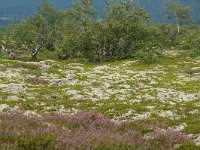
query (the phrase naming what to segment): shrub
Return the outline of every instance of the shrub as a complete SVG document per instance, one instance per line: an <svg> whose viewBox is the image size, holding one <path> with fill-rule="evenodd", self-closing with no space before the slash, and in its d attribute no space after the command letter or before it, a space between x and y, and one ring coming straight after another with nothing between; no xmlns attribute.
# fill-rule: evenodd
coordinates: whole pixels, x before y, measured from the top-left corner
<svg viewBox="0 0 200 150"><path fill-rule="evenodd" d="M159 45L159 33L157 29L152 26L148 25L149 18L148 14L141 8L137 6L130 0L126 1L126 0L113 1L113 3L107 3L105 12L104 17L100 19L95 16L95 11L92 6L92 0L81 0L76 3L72 9L67 11L67 15L68 19L67 23L68 30L66 33L64 40L61 44L61 51L66 58L83 57L93 62L102 61L112 61L124 59L128 58L132 58L138 50L151 48Z"/></svg>
<svg viewBox="0 0 200 150"><path fill-rule="evenodd" d="M28 77L26 80L28 83L38 85L42 85L47 84L47 81L41 78L32 77Z"/></svg>
<svg viewBox="0 0 200 150"><path fill-rule="evenodd" d="M73 7L59 12L51 5L44 1L36 13L36 15L8 28L6 34L7 49L13 54L13 58L21 57L25 55L36 59L39 53L43 52L44 53L48 56L52 58L52 55L47 52L56 50L54 58L58 56L61 59L72 59L76 58L92 62L121 60L122 59L133 58L135 54L138 50L153 50L152 47L160 47L163 43L159 42L162 36L160 29L153 25L149 25L149 15L144 9L134 4L132 0L106 1L105 14L100 18L93 6L93 0L79 0L74 3Z"/></svg>
<svg viewBox="0 0 200 150"><path fill-rule="evenodd" d="M28 55L32 57L32 59L36 59L38 54L42 49L46 49L50 51L51 51L57 48L56 47L57 43L61 40L62 36L61 31L63 26L63 18L64 18L61 13L56 10L51 4L47 3L47 1L44 1L38 9L35 16L33 16L21 22L7 28L6 35L6 48L11 52L18 56L21 56L21 53L17 54L15 53L19 51L24 53L22 54L24 55Z"/></svg>
<svg viewBox="0 0 200 150"><path fill-rule="evenodd" d="M140 61L146 64L150 64L159 62L163 56L161 51L157 50L159 51L151 50L149 51L140 51L136 53L135 57Z"/></svg>
<svg viewBox="0 0 200 150"><path fill-rule="evenodd" d="M180 46L183 49L188 51L186 52L190 55L189 56L193 57L200 56L200 29L194 29L190 30L188 29L186 33L181 39Z"/></svg>
<svg viewBox="0 0 200 150"><path fill-rule="evenodd" d="M42 150L49 150L53 149L62 150L66 149L70 150L79 149L94 149L98 150L105 149L113 150L124 149L171 149L177 144L181 144L183 142L187 142L192 144L186 135L176 131L172 130L159 129L155 128L151 131L148 134L150 138L145 137L142 133L138 132L135 128L129 127L124 130L124 127L127 127L126 123L119 122L117 123L110 120L96 113L92 112L80 112L77 114L71 116L62 114L29 114L21 112L2 112L0 115L1 122L0 123L0 149L4 148L2 143L10 145L11 149L21 149L26 150L30 149L35 150L39 149ZM153 126L157 127L157 124ZM6 147L9 149L9 146Z"/></svg>

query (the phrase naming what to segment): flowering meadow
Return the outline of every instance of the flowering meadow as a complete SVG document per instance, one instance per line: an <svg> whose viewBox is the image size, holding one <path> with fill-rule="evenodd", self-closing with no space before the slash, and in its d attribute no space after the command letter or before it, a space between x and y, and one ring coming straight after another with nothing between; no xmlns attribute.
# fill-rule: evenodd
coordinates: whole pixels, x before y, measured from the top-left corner
<svg viewBox="0 0 200 150"><path fill-rule="evenodd" d="M101 63L95 64L81 63L73 61L62 61L48 60L35 62L3 59L0 60L0 149L5 150L73 150L135 150L149 150L194 149L200 150L200 59L183 58L172 52L167 51L165 61L155 64L146 65L136 60L126 60L109 63Z"/></svg>

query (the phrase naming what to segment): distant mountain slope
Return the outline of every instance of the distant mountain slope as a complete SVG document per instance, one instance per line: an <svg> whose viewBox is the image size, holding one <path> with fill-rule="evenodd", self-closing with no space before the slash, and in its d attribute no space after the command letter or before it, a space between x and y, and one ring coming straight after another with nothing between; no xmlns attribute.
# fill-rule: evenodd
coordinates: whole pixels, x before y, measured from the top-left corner
<svg viewBox="0 0 200 150"><path fill-rule="evenodd" d="M141 5L151 14L152 22L156 22L156 23L160 22L164 22L166 21L164 17L165 15L164 9L165 7L165 3L169 0L135 0L135 2ZM192 8L193 9L192 14L193 20L194 18L199 25L200 21L200 0L179 0L179 2L183 4Z"/></svg>
<svg viewBox="0 0 200 150"><path fill-rule="evenodd" d="M0 0L0 25L4 24L4 25L8 22L10 18L13 19L25 18L34 14L38 6L41 2L43 0ZM155 23L163 22L165 21L164 17L164 13L163 9L167 0L135 0L135 3L144 7L151 15L151 21ZM180 2L193 8L193 12L192 15L195 20L200 23L200 10L199 12L200 6L200 0L179 0ZM54 4L56 8L60 9L67 8L72 6L72 2L76 1L74 0L49 0L50 2ZM94 0L95 2L95 7L101 12L103 12L104 0Z"/></svg>

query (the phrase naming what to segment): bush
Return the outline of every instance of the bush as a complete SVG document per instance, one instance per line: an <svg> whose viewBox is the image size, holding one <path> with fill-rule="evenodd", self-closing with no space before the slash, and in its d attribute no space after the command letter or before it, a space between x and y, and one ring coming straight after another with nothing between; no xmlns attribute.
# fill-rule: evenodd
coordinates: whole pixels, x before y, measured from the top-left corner
<svg viewBox="0 0 200 150"><path fill-rule="evenodd" d="M181 48L185 50L187 50L187 52L189 55L189 56L193 57L200 56L200 29L194 29L190 30L187 30L186 34L181 38L180 47Z"/></svg>
<svg viewBox="0 0 200 150"><path fill-rule="evenodd" d="M152 51L156 48L162 47L167 39L159 27L153 25L149 25L149 15L144 9L134 4L132 0L124 0L112 1L108 0L106 4L106 10L104 16L100 18L93 6L93 0L79 0L73 4L72 8L59 12L45 1L39 8L35 16L29 18L18 24L8 28L6 37L7 47L14 57L28 55L35 59L37 58L38 54L44 50L48 57L52 59L52 55L48 52L56 50L54 58L59 56L60 59L72 59L76 58L86 60L92 62L112 61L125 59L129 58L133 58L138 51L143 50L145 54L150 56L141 59L148 59L147 62L156 61L157 57L156 55L152 55Z"/></svg>
<svg viewBox="0 0 200 150"><path fill-rule="evenodd" d="M140 62L142 62L146 64L150 64L159 62L163 56L161 51L157 51L152 50L148 51L140 51L136 53L135 57L138 59L139 59Z"/></svg>
<svg viewBox="0 0 200 150"><path fill-rule="evenodd" d="M33 16L21 22L7 28L5 37L6 41L6 47L9 51L15 55L15 57L23 55L27 55L32 57L32 59L36 59L38 54L39 53L40 53L42 49L47 49L48 51L52 51L56 49L56 46L62 38L62 33L64 18L61 13L57 11L54 7L45 1L44 1L38 9L35 16Z"/></svg>
<svg viewBox="0 0 200 150"><path fill-rule="evenodd" d="M175 43L179 41L176 41L176 27L175 25L167 24L162 24L160 25L156 25L156 26L158 29L160 33L159 40L162 44L163 46L168 47L174 46L178 43Z"/></svg>
<svg viewBox="0 0 200 150"><path fill-rule="evenodd" d="M53 137L49 137L44 135L45 136L33 137L35 138L29 137L19 137L17 140L16 145L18 146L15 146L19 149L24 150L54 150L52 142L54 138Z"/></svg>
<svg viewBox="0 0 200 150"><path fill-rule="evenodd" d="M122 0L116 1L112 3L107 3L106 10L103 20L95 17L95 11L92 6L92 1L82 0L76 3L72 9L67 11L67 15L68 19L67 24L68 30L63 42L61 44L61 48L62 56L66 56L66 58L83 57L93 62L102 61L112 61L130 58L134 57L135 53L139 50L143 49L152 49L152 47L160 47L159 40L160 34L158 29L148 24L149 18L148 14L141 7L135 6L132 0Z"/></svg>
<svg viewBox="0 0 200 150"><path fill-rule="evenodd" d="M0 115L1 122L0 123L0 149L4 148L3 147L3 143L7 145L7 150L11 149L34 150L56 150L93 149L100 150L106 149L110 150L143 149L172 149L176 145L185 142L191 143L191 147L193 144L186 135L171 129L162 129L158 128L158 121L154 126L151 126L152 130L145 135L133 127L128 127L128 123L118 122L119 123L114 122L109 119L97 114L93 112L80 112L74 115L55 114L47 113L33 115L22 112L2 112ZM8 148L8 144L12 148ZM145 138L145 136L149 137L151 138Z"/></svg>

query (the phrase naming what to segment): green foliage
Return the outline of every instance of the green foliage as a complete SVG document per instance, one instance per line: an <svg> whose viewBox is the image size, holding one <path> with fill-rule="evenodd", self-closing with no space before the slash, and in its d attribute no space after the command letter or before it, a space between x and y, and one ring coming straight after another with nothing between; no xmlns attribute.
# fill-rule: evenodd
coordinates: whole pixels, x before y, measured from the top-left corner
<svg viewBox="0 0 200 150"><path fill-rule="evenodd" d="M70 31L67 31L68 34L65 35L65 41L61 47L63 47L62 51L67 58L79 57L83 57L89 60L94 62L99 61L110 61L124 59L133 57L135 52L140 49L150 48L152 46L148 44L150 44L154 38L151 30L149 30L148 20L149 18L148 14L141 8L135 6L131 0L107 1L106 10L105 15L103 19L99 19L94 17L96 11L92 7L92 1L82 0L74 4L74 7L66 13L70 21L66 23L68 27L72 27ZM74 17L76 19L70 19Z"/></svg>
<svg viewBox="0 0 200 150"><path fill-rule="evenodd" d="M17 35L17 31L18 27L16 24L15 26L11 26L7 28L4 28L4 31L2 31L1 40L0 44L1 46L1 52L3 53L0 53L6 57L12 57L10 58L15 59L16 57L16 52L19 47L20 43L19 39Z"/></svg>
<svg viewBox="0 0 200 150"><path fill-rule="evenodd" d="M171 22L176 24L176 27L173 27L177 29L175 31L171 30L169 31L173 31L172 34L174 46L175 45L178 43L181 30L180 27L181 25L190 24L192 22L191 15L190 17L191 11L192 11L190 7L185 6L175 1L170 1L166 3L166 12L167 16L166 14L167 20L168 18Z"/></svg>
<svg viewBox="0 0 200 150"><path fill-rule="evenodd" d="M36 58L39 51L43 48L50 50L53 50L56 46L57 42L61 39L62 18L60 13L55 10L54 7L45 1L44 1L40 7L39 7L37 12L36 15L24 21L19 24L12 27L8 32L7 38L11 38L7 41L11 41L11 44L7 44L13 47L19 49L25 50L33 57L31 58Z"/></svg>
<svg viewBox="0 0 200 150"><path fill-rule="evenodd" d="M160 37L159 35L160 39L159 37L161 44L162 42L162 45L166 47L170 47L175 45L178 43L175 43L176 39L176 27L175 25L167 24L159 24L161 25L156 25L160 33Z"/></svg>
<svg viewBox="0 0 200 150"><path fill-rule="evenodd" d="M0 58L4 57L3 56L2 49L3 51L4 38L2 29L0 27Z"/></svg>
<svg viewBox="0 0 200 150"><path fill-rule="evenodd" d="M167 19L168 19L175 22L179 24L183 24L187 23L191 21L191 17L190 15L191 11L192 11L190 7L185 6L175 1L169 1L166 3L166 7Z"/></svg>
<svg viewBox="0 0 200 150"><path fill-rule="evenodd" d="M187 50L187 54L188 54L193 57L200 56L200 30L199 28L195 29L197 28L193 29L186 29L187 32L185 34L180 40L180 47L185 50Z"/></svg>
<svg viewBox="0 0 200 150"><path fill-rule="evenodd" d="M73 8L65 11L64 14L66 17L65 26L66 28L63 37L64 37L62 42L60 44L60 51L65 53L60 56L60 57L67 58L82 57L85 51L87 51L91 46L89 42L90 42L90 35L92 27L92 21L95 14L95 11L92 6L93 2L92 0L80 0L75 3L74 2Z"/></svg>
<svg viewBox="0 0 200 150"><path fill-rule="evenodd" d="M48 137L44 137L40 136L35 138L19 137L17 140L17 146L19 149L26 150L38 150L36 149L40 150L38 149L43 150L52 150L54 149L52 145L53 145L52 143L52 139L54 138Z"/></svg>
<svg viewBox="0 0 200 150"><path fill-rule="evenodd" d="M199 55L198 44L198 38L194 40L192 37L196 30L190 35L182 26L181 30L179 26L185 24L190 18L190 8L181 5L181 4L174 2L167 3L166 13L167 12L168 19L176 22L176 24L149 25L149 15L144 9L134 4L132 0L106 0L105 14L101 17L93 7L93 0L78 0L74 3L72 8L61 11L57 11L48 1L44 0L36 13L36 15L25 20L6 29L4 35L0 35L1 44L6 48L7 55L14 59L27 59L27 55L33 59L40 58L50 58L56 59L58 55L60 59L79 59L91 62L99 62L120 60L130 58L138 57L142 62L149 63L157 62L160 58L160 54L157 53L157 49L165 47L170 47L176 45L180 42L182 47L188 48L193 50L191 55Z"/></svg>
<svg viewBox="0 0 200 150"><path fill-rule="evenodd" d="M161 52L162 51L158 51L153 50L149 51L141 51L137 52L136 56L138 60L146 64L150 64L159 62L163 56Z"/></svg>

